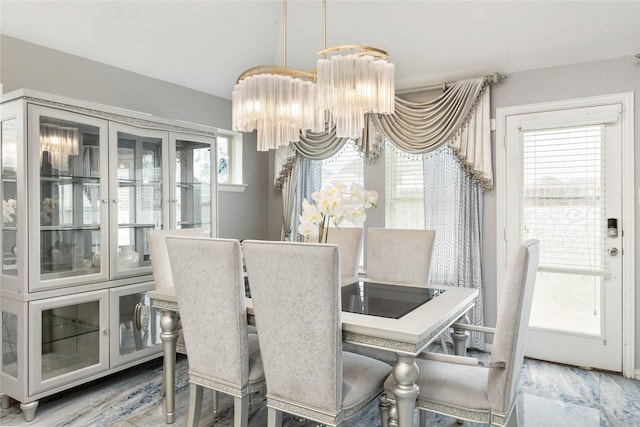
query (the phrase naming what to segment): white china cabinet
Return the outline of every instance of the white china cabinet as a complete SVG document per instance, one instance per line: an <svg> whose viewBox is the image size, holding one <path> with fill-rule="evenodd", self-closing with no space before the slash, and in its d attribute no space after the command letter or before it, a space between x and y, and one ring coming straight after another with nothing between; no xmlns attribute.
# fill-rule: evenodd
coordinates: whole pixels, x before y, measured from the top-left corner
<svg viewBox="0 0 640 427"><path fill-rule="evenodd" d="M34 418L38 399L162 355L158 316L145 293L154 288L146 231L155 229L202 227L211 237L217 234L215 128L191 125L118 109L25 90L3 95L0 113L0 154L1 176L0 195L3 200L1 284L2 336L0 402L6 408L12 398L19 401L27 422Z"/></svg>

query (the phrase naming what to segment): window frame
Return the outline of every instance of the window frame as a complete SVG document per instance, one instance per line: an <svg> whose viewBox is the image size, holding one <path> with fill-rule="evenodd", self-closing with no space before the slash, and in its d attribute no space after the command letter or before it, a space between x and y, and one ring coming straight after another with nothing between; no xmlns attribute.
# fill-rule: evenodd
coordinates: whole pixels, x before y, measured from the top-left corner
<svg viewBox="0 0 640 427"><path fill-rule="evenodd" d="M227 139L229 145L228 149L229 159L228 170L229 168L229 178L227 183L223 183L217 182L218 191L233 192L245 192L247 185L243 180L243 134L229 131L218 131L216 138L216 169L218 162L218 150L217 142L218 138L223 138ZM216 171L216 176L218 179L218 175Z"/></svg>

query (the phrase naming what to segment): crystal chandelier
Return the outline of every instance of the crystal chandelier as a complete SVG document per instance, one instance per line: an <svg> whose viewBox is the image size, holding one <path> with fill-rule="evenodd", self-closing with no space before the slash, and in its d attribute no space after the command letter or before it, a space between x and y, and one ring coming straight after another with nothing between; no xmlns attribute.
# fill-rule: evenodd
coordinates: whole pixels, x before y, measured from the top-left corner
<svg viewBox="0 0 640 427"><path fill-rule="evenodd" d="M366 113L389 114L394 113L395 79L395 66L387 61L388 55L384 50L362 45L342 45L326 49L326 0L323 0L323 50L317 53L322 57L317 61L317 72L305 72L286 67L286 0L283 1L284 66L257 66L246 71L238 78L232 94L232 126L234 131L249 132L257 130L257 150L263 151L300 141L300 133L325 131L327 125L336 127L336 136L361 139Z"/></svg>
<svg viewBox="0 0 640 427"><path fill-rule="evenodd" d="M342 45L326 49L326 0L323 0L323 49L317 54L322 56L317 63L318 107L329 112L330 124L336 126L336 136L357 139L361 138L364 125L364 117L366 113L389 114L394 113L395 81L395 65L387 61L388 55L385 51L372 47L360 45Z"/></svg>
<svg viewBox="0 0 640 427"><path fill-rule="evenodd" d="M324 113L317 108L316 95L315 74L292 69L286 67L286 0L283 0L284 65L280 67L274 66L262 66L254 67L246 71L239 77L232 93L232 125L234 131L250 132L257 129L257 151L265 151L300 140L300 133L309 130L316 132L324 131L325 126Z"/></svg>

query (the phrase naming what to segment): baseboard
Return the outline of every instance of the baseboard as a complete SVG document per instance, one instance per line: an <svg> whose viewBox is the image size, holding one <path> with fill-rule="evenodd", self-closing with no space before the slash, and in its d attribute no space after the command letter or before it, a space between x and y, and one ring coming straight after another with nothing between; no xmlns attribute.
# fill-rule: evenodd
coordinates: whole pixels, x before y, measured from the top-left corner
<svg viewBox="0 0 640 427"><path fill-rule="evenodd" d="M640 369L636 369L635 372L635 376L634 374L635 380L639 380L640 382Z"/></svg>

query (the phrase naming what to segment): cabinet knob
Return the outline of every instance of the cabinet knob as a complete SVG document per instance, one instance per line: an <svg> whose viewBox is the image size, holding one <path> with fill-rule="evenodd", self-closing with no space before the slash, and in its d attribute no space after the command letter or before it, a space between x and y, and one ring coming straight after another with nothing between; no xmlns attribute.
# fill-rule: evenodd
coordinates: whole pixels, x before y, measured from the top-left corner
<svg viewBox="0 0 640 427"><path fill-rule="evenodd" d="M106 204L108 201L108 199L103 199L100 201L104 204Z"/></svg>
<svg viewBox="0 0 640 427"><path fill-rule="evenodd" d="M109 335L109 329L104 329L103 331L103 335Z"/></svg>
<svg viewBox="0 0 640 427"><path fill-rule="evenodd" d="M118 201L118 199L113 199L112 201L113 203L117 203Z"/></svg>

